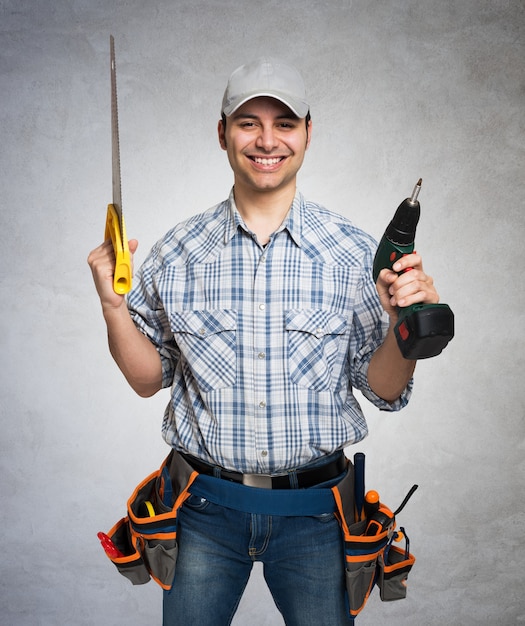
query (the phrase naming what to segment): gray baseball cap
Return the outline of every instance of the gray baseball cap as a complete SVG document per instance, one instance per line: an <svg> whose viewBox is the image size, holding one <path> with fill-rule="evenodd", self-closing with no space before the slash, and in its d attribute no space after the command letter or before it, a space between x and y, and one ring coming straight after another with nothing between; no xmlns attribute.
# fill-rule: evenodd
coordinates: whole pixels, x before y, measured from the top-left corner
<svg viewBox="0 0 525 626"><path fill-rule="evenodd" d="M280 60L269 57L263 57L255 61L237 68L230 76L223 98L221 112L228 116L232 115L238 108L251 99L264 96L275 98L283 103L299 118L305 118L310 108L306 98L306 94L304 82L299 72L293 67Z"/></svg>

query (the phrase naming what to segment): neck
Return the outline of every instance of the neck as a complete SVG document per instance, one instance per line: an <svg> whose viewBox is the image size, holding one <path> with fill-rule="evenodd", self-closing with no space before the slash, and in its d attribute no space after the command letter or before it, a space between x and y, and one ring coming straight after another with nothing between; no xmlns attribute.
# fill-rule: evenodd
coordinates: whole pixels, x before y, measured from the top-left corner
<svg viewBox="0 0 525 626"><path fill-rule="evenodd" d="M295 196L295 185L293 188L276 191L269 193L262 193L254 194L253 191L248 194L243 192L242 186L235 184L234 189L234 197L237 208L246 225L255 233L259 242L263 245L269 242L270 237L280 226L284 220L289 210Z"/></svg>

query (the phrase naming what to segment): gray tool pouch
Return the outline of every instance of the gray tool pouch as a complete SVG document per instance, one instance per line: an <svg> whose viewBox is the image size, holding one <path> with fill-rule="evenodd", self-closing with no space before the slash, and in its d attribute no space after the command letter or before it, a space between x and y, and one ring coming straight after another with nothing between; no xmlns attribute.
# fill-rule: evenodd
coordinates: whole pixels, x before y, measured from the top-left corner
<svg viewBox="0 0 525 626"><path fill-rule="evenodd" d="M119 571L134 584L145 584L152 578L164 589L170 590L174 577L178 550L177 539L177 514L185 499L190 495L188 489L198 474L188 465L180 455L172 451L158 470L152 473L137 486L127 503L127 516L119 521L108 533L109 537L122 556L107 555Z"/></svg>
<svg viewBox="0 0 525 626"><path fill-rule="evenodd" d="M403 528L399 529L404 533L406 545L405 549L390 545L385 550L379 557L378 561L379 571L378 584L380 591L380 597L382 601L391 601L405 598L407 593L406 581L409 573L415 561L415 557L409 552L409 541Z"/></svg>

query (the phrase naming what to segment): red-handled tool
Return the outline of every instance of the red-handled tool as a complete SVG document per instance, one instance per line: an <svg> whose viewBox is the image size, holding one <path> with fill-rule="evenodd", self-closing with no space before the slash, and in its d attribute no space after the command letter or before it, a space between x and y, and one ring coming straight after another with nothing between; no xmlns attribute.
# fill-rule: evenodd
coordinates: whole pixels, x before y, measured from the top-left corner
<svg viewBox="0 0 525 626"><path fill-rule="evenodd" d="M103 532L99 532L97 535L106 554L111 558L120 558L125 556L116 546L109 536Z"/></svg>

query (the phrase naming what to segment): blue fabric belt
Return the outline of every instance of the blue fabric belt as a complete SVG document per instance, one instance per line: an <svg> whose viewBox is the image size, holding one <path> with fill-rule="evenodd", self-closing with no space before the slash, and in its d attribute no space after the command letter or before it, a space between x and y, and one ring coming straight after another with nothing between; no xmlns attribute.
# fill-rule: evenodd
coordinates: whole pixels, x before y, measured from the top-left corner
<svg viewBox="0 0 525 626"><path fill-rule="evenodd" d="M211 476L199 474L189 489L190 493L216 504L232 509L248 513L285 516L306 516L319 515L334 512L336 508L334 497L330 488L321 488L276 490L251 487Z"/></svg>

